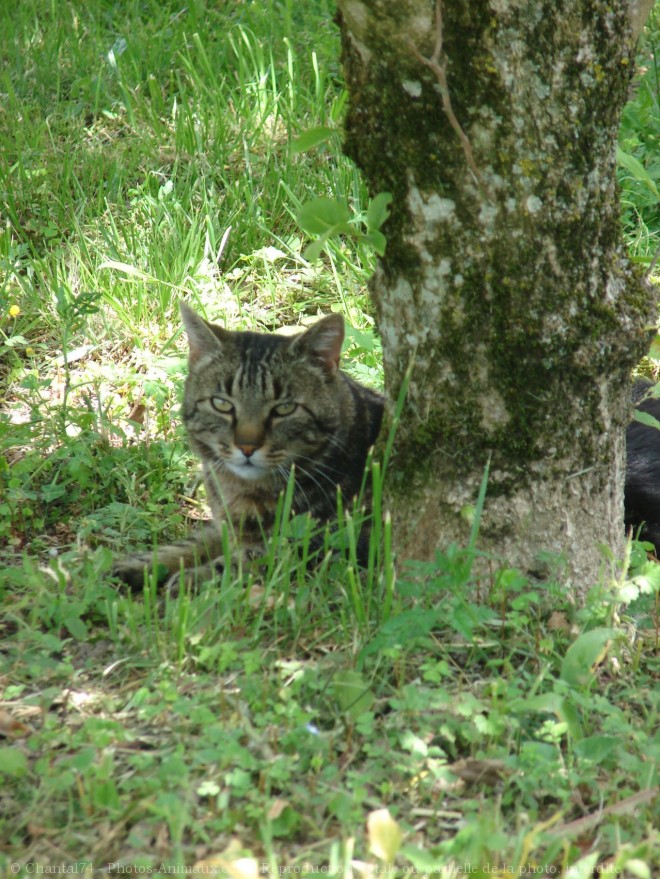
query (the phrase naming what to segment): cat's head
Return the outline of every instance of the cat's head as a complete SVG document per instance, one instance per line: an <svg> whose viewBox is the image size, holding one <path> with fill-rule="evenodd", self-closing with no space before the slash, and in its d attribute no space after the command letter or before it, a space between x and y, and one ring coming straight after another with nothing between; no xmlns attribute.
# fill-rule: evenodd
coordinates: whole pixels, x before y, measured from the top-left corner
<svg viewBox="0 0 660 879"><path fill-rule="evenodd" d="M337 314L328 315L304 332L293 336L231 331L207 322L182 302L181 311L189 342L189 369L184 396L183 417L194 449L206 463L249 481L285 481L293 463L303 473L312 471L320 451L332 442L341 418L338 365L344 334L343 318Z"/></svg>

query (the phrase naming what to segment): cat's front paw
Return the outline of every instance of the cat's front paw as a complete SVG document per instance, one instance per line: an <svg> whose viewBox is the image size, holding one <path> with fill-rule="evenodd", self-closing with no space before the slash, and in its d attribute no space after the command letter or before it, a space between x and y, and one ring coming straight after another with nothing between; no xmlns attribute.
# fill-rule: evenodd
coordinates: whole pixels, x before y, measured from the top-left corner
<svg viewBox="0 0 660 879"><path fill-rule="evenodd" d="M221 557L208 563L191 568L181 570L173 574L167 579L166 588L172 595L177 595L182 587L189 589L195 589L203 584L213 581L218 581L222 578L224 570L227 566L224 558Z"/></svg>
<svg viewBox="0 0 660 879"><path fill-rule="evenodd" d="M111 576L125 584L133 591L141 591L150 578L155 575L157 584L164 583L170 573L166 565L154 563L153 555L149 553L143 553L126 557L115 562L111 570Z"/></svg>

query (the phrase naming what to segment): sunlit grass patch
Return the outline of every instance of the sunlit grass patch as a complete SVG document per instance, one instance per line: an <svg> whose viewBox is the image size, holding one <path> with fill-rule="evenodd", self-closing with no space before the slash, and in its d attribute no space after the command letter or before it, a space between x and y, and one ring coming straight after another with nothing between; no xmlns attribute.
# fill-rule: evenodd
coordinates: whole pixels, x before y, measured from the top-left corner
<svg viewBox="0 0 660 879"><path fill-rule="evenodd" d="M333 4L326 2L64 2L26 1L0 6L4 66L0 72L0 695L0 868L94 861L95 869L148 870L218 864L228 871L278 866L338 873L385 871L391 856L398 870L429 875L475 865L483 872L569 868L592 843L624 875L653 876L658 857L653 825L658 753L656 574L641 547L633 549L630 579L601 583L578 610L557 583L534 583L492 558L492 576L473 576L475 551L451 546L426 565L396 565L378 465L374 473L374 532L365 571L356 564L361 505L340 510L338 528L320 536L310 520L283 514L265 556L254 567L229 565L211 582L162 592L150 576L135 595L111 583L112 557L138 547L147 550L187 534L206 511L196 463L188 451L178 412L187 356L177 305L182 298L207 317L236 329L276 330L304 325L335 309L349 320L342 366L367 385L382 386L381 354L367 282L376 260L363 235L332 235L320 259L305 258L308 240L296 222L303 204L318 198L337 199L349 227L363 228L369 204L359 173L341 154L341 125L346 106ZM641 164L621 167L625 227L633 258L649 263L657 237L655 132L658 102L653 25L642 53L647 72L624 116L621 147ZM308 566L310 552L321 545L319 565Z"/></svg>

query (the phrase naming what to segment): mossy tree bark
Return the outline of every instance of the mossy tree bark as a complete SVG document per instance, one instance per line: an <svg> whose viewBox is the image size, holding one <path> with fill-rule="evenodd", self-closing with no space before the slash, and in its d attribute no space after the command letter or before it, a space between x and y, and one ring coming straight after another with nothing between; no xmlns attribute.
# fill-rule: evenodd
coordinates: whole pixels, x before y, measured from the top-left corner
<svg viewBox="0 0 660 879"><path fill-rule="evenodd" d="M629 374L644 352L655 307L622 250L615 172L616 134L634 63L634 46L650 1L572 0L338 0L350 105L345 149L364 172L372 193L393 192L393 212L385 229L389 243L371 284L383 343L386 382L391 399L396 399L409 363L414 365L388 487L399 551L406 557L425 558L453 540L465 544L470 529L460 511L475 502L487 460L491 460L487 499L480 534L480 547L515 566L538 571L541 551L565 556L572 581L579 590L596 581L602 560L599 543L621 550L625 427L629 419Z"/></svg>

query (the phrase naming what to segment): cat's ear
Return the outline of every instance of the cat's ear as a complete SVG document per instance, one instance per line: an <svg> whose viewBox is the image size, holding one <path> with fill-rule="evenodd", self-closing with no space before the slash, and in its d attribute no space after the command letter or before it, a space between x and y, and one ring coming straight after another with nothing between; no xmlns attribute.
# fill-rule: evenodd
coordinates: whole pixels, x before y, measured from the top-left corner
<svg viewBox="0 0 660 879"><path fill-rule="evenodd" d="M180 302L180 312L188 338L189 346L189 358L191 363L198 361L203 355L217 353L221 344L220 339L211 326L184 302Z"/></svg>
<svg viewBox="0 0 660 879"><path fill-rule="evenodd" d="M318 362L329 375L333 374L337 371L344 337L344 321L342 315L334 313L323 318L307 330L302 336L298 337L297 345L309 353L314 360Z"/></svg>

